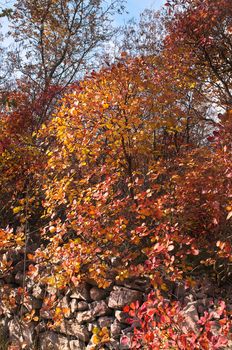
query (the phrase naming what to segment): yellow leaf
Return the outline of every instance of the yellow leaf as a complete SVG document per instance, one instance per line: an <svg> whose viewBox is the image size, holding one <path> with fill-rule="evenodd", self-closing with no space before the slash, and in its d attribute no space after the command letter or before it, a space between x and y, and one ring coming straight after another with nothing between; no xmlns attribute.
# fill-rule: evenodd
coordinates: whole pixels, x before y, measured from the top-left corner
<svg viewBox="0 0 232 350"><path fill-rule="evenodd" d="M16 242L19 246L23 246L24 245L23 238L22 237L18 237L16 238Z"/></svg>
<svg viewBox="0 0 232 350"><path fill-rule="evenodd" d="M168 291L167 285L164 283L162 284L161 285L161 289L164 291Z"/></svg>
<svg viewBox="0 0 232 350"><path fill-rule="evenodd" d="M62 310L60 307L57 307L55 311L57 313L55 314L60 314Z"/></svg>
<svg viewBox="0 0 232 350"><path fill-rule="evenodd" d="M13 213L16 214L23 210L23 208L24 207L21 206L13 208Z"/></svg>
<svg viewBox="0 0 232 350"><path fill-rule="evenodd" d="M94 345L95 343L95 345L99 344L100 341L97 335L95 333L92 337L92 339L91 339Z"/></svg>
<svg viewBox="0 0 232 350"><path fill-rule="evenodd" d="M49 229L50 233L55 233L56 231L56 230L55 226L50 226Z"/></svg>
<svg viewBox="0 0 232 350"><path fill-rule="evenodd" d="M107 336L109 332L108 331L107 327L103 327L101 330L102 334L105 335L107 334Z"/></svg>
<svg viewBox="0 0 232 350"><path fill-rule="evenodd" d="M98 334L99 330L99 328L98 327L94 327L92 333L96 335Z"/></svg>

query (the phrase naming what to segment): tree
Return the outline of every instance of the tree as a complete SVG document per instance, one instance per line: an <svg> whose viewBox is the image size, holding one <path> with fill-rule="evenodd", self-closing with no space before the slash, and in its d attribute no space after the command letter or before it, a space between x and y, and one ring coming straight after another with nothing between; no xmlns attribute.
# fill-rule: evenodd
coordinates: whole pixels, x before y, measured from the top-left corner
<svg viewBox="0 0 232 350"><path fill-rule="evenodd" d="M107 5L101 0L87 0L53 1L49 0L43 1L16 1L14 12L10 18L11 34L17 44L15 49L11 54L12 66L14 70L14 74L19 75L30 87L30 100L35 100L42 99L40 114L34 124L39 126L45 120L50 108L51 104L54 104L54 97L58 95L80 75L89 67L96 51L99 50L101 44L108 40L112 35L114 30L110 24L111 15L117 11L123 10L123 0L111 0Z"/></svg>
<svg viewBox="0 0 232 350"><path fill-rule="evenodd" d="M36 83L41 89L46 91L47 87L52 84L64 87L69 84L76 78L78 73L86 67L86 62L91 59L94 50L98 48L100 44L111 37L112 33L112 28L110 25L110 15L119 9L121 1L115 0L104 6L103 1L95 0L48 1L21 1L16 3L13 18L13 34L16 40L22 44L24 58L21 57L18 68L34 82L36 77Z"/></svg>
<svg viewBox="0 0 232 350"><path fill-rule="evenodd" d="M114 12L123 10L122 0L112 0L107 5L102 1L95 0L49 1L17 1L14 7L14 11L3 11L3 15L10 13L9 19L11 32L17 46L14 50L7 53L3 66L5 70L11 60L13 73L17 78L13 86L9 86L9 77L2 79L1 108L1 140L2 160L1 169L3 177L0 186L4 194L1 202L3 209L1 218L5 224L5 217L11 220L12 208L12 200L16 207L22 207L20 203L24 201L28 185L30 189L30 197L34 197L33 190L40 188L39 182L35 185L35 164L42 166L46 150L37 137L37 132L43 122L50 118L56 104L68 86L91 65L90 61L103 42L110 38L114 31L110 25L110 19ZM6 183L9 185L7 194L5 193ZM36 190L36 198L40 197L39 191ZM24 214L23 209L16 217Z"/></svg>
<svg viewBox="0 0 232 350"><path fill-rule="evenodd" d="M78 83L76 87L64 97L62 104L56 115L40 132L48 149L48 160L45 168L43 190L46 197L43 203L50 222L42 233L51 243L37 256L54 261L53 272L56 276L60 286L77 281L88 273L101 285L105 285L109 271L119 278L128 275L131 266L142 261L153 253L161 256L159 260L161 265L162 259L171 265L171 255L167 252L172 250L172 234L168 234L168 226L159 226L165 219L162 211L166 196L170 195L169 184L175 157L182 152L181 147L185 144L186 114L180 103L185 92L189 91L191 82L184 79L180 87L179 81L173 81L173 75L158 65L156 57L138 58L131 58L123 54L119 62L111 67L101 69L98 73L94 72ZM124 263L111 267L112 256ZM157 233L157 248L151 249L151 254L149 247L154 245L154 237ZM170 270L171 275L177 273ZM64 262L69 260L69 266ZM123 270L122 265L128 267Z"/></svg>
<svg viewBox="0 0 232 350"><path fill-rule="evenodd" d="M125 51L129 54L133 56L137 56L141 55L146 56L159 54L163 48L163 41L165 37L165 25L167 17L164 11L157 11L146 9L140 15L139 20L131 19L126 25L121 28L121 35L117 44L121 51Z"/></svg>
<svg viewBox="0 0 232 350"><path fill-rule="evenodd" d="M232 97L231 93L232 75L232 64L231 57L232 47L231 43L232 27L232 4L230 0L207 0L203 1L197 0L175 0L166 2L173 14L174 19L170 21L169 30L170 34L167 40L171 42L172 48L175 41L175 47L180 47L185 50L191 50L195 69L201 78L204 85L204 93L208 95L214 94L212 101L220 104L227 109L231 109Z"/></svg>

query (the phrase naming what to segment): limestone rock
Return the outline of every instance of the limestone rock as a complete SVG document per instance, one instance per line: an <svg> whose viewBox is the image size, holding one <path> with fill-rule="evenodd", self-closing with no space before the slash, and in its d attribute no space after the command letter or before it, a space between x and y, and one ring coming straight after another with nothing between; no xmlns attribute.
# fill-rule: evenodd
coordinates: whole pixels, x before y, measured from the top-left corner
<svg viewBox="0 0 232 350"><path fill-rule="evenodd" d="M85 344L78 340L70 340L63 336L54 332L43 332L45 333L41 333L39 338L40 350L84 350L85 348Z"/></svg>
<svg viewBox="0 0 232 350"><path fill-rule="evenodd" d="M82 323L94 321L95 317L92 310L87 310L89 311L77 312L76 319L79 324L84 324Z"/></svg>
<svg viewBox="0 0 232 350"><path fill-rule="evenodd" d="M59 330L59 332L64 334L71 335L76 337L80 340L86 343L87 342L89 341L90 337L89 333L86 327L84 326L79 325L79 324L77 321L73 320L63 320L60 325Z"/></svg>
<svg viewBox="0 0 232 350"><path fill-rule="evenodd" d="M76 311L78 310L78 301L75 299L71 299L70 306L70 310L72 314Z"/></svg>
<svg viewBox="0 0 232 350"><path fill-rule="evenodd" d="M105 298L107 294L106 290L100 288L94 287L93 286L90 290L90 296L92 300L97 301L101 300Z"/></svg>
<svg viewBox="0 0 232 350"><path fill-rule="evenodd" d="M121 285L127 288L144 292L148 292L150 287L150 280L146 278L139 278L135 280L134 279L130 280L129 279L121 282L116 283L119 285Z"/></svg>
<svg viewBox="0 0 232 350"><path fill-rule="evenodd" d="M111 325L114 321L114 317L104 316L100 317L99 317L98 321L97 321L100 328L106 327L110 328Z"/></svg>
<svg viewBox="0 0 232 350"><path fill-rule="evenodd" d="M18 319L13 319L9 321L8 325L9 333L9 337L10 341L16 342L19 346L23 344L25 347L30 349L33 344L34 336L33 338L34 334L35 325L32 323L27 323L21 322L20 323Z"/></svg>
<svg viewBox="0 0 232 350"><path fill-rule="evenodd" d="M116 310L115 312L115 316L117 320L121 323L123 323L128 324L127 320L129 317L130 316L126 313L120 310Z"/></svg>
<svg viewBox="0 0 232 350"><path fill-rule="evenodd" d="M111 325L110 329L111 335L112 337L117 339L118 337L119 339L122 330L122 326L119 321L115 320L114 321Z"/></svg>
<svg viewBox="0 0 232 350"><path fill-rule="evenodd" d="M92 333L94 329L94 328L98 328L98 326L97 322L90 322L92 323L88 323L87 326L88 331Z"/></svg>
<svg viewBox="0 0 232 350"><path fill-rule="evenodd" d="M87 302L83 301L79 301L77 305L77 310L80 311L85 311L89 309L89 304Z"/></svg>
<svg viewBox="0 0 232 350"><path fill-rule="evenodd" d="M199 328L198 324L199 318L197 307L199 302L195 301L187 304L181 313L184 318L184 320L182 324L183 329L187 331L189 330L193 330L196 334L197 333Z"/></svg>
<svg viewBox="0 0 232 350"><path fill-rule="evenodd" d="M107 344L107 348L110 350L120 350L120 345L118 341L112 338L111 338L109 342Z"/></svg>
<svg viewBox="0 0 232 350"><path fill-rule="evenodd" d="M100 300L102 301L96 301L90 304L90 308L92 312L95 317L99 316L103 316L108 314L110 311L108 306L104 300Z"/></svg>
<svg viewBox="0 0 232 350"><path fill-rule="evenodd" d="M54 315L54 310L48 308L46 304L43 304L41 309L40 310L40 317L46 319L52 319Z"/></svg>
<svg viewBox="0 0 232 350"><path fill-rule="evenodd" d="M86 283L82 283L84 284L81 284L73 290L72 295L71 293L70 298L74 298L79 300L90 301L90 298L89 289Z"/></svg>
<svg viewBox="0 0 232 350"><path fill-rule="evenodd" d="M77 311L85 311L89 309L89 304L87 302L83 301L79 301L76 299L71 299L71 301L69 305L71 313L73 313Z"/></svg>
<svg viewBox="0 0 232 350"><path fill-rule="evenodd" d="M130 289L123 287L119 287L115 286L111 292L110 295L108 305L110 308L117 309L121 309L125 306L137 300L141 300L143 295L142 292L135 290Z"/></svg>

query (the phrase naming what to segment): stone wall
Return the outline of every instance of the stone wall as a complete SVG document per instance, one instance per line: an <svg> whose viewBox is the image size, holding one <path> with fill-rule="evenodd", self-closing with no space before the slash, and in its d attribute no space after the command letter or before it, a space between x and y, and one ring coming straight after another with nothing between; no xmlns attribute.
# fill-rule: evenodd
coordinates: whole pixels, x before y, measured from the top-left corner
<svg viewBox="0 0 232 350"><path fill-rule="evenodd" d="M108 289L100 289L91 281L83 283L77 288L60 293L54 307L50 308L46 301L48 294L44 287L38 284L33 284L29 278L26 281L28 294L24 296L22 292L23 280L23 265L21 261L14 265L14 269L0 279L0 350L17 350L21 349L30 350L57 350L108 349L117 350L130 349L130 341L133 331L133 327L139 327L135 321L132 326L127 322L128 314L123 312L123 307L137 300L144 301L151 289L149 280L145 278L113 282ZM198 321L205 311L211 312L221 295L227 301L229 310L232 311L232 287L223 289L218 288L207 280L207 276L202 276L201 280L193 287L185 288L182 284L174 283L167 283L168 289L165 298L180 301L182 305L183 315L185 320L182 326L193 330L197 333L199 325ZM60 315L61 321L56 327L50 327L53 323L54 315L56 320ZM3 346L3 338L7 339L9 346ZM231 344L223 349L232 349L232 342ZM54 310L59 311L56 315Z"/></svg>
<svg viewBox="0 0 232 350"><path fill-rule="evenodd" d="M54 309L50 309L46 303L46 299L43 288L37 285L32 287L30 295L26 296L22 307L18 306L21 302L18 293L18 288L14 288L9 284L8 295L6 285L2 286L2 297L4 292L9 302L11 298L17 301L13 307L4 302L4 296L0 304L1 322L8 334L9 343L14 350L19 349L64 350L100 349L129 349L130 345L124 346L121 341L127 336L129 340L134 329L127 322L128 315L122 311L125 305L129 304L136 300L143 301L150 289L148 279L138 279L135 281L128 281L116 283L112 283L108 289L101 289L91 283L84 283L76 289L70 290L64 295L60 295L58 303L56 305L56 309L61 310L61 318L64 318L59 325L53 329L47 326L52 323L54 313ZM22 314L24 317L30 314L32 310L35 310L34 314L28 317L28 321L20 321ZM101 344L95 346L99 340Z"/></svg>

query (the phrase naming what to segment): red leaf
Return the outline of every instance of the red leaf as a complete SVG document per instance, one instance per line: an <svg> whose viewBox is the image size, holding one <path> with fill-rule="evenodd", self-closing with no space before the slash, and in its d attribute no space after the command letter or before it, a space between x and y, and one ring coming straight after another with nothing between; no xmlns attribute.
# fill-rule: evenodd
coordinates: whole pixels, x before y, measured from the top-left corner
<svg viewBox="0 0 232 350"><path fill-rule="evenodd" d="M130 307L128 305L123 308L123 312L128 313L130 311Z"/></svg>

